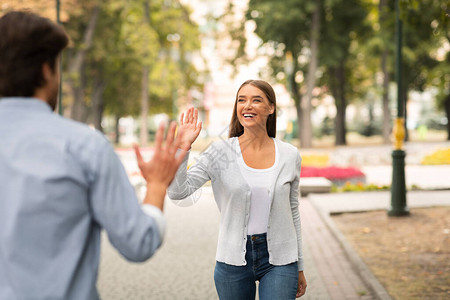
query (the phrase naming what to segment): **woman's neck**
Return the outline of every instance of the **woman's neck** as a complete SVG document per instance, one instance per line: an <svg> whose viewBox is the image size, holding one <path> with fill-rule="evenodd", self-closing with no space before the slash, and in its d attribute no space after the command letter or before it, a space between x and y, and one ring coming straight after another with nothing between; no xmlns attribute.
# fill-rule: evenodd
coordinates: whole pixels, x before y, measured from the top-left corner
<svg viewBox="0 0 450 300"><path fill-rule="evenodd" d="M255 132L251 132L247 130L244 130L244 132L239 138L239 142L241 146L250 147L256 150L258 150L262 149L268 145L272 145L272 140L268 135L266 131Z"/></svg>

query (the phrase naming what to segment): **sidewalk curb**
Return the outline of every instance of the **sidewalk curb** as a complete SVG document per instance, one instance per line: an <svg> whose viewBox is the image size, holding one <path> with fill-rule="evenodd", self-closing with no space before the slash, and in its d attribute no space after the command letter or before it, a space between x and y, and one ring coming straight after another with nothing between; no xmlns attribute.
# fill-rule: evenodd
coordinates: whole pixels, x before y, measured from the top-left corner
<svg viewBox="0 0 450 300"><path fill-rule="evenodd" d="M312 199L310 202L314 208L318 213L332 234L336 239L343 249L345 254L348 258L351 264L357 273L361 278L377 299L382 300L393 300L388 293L361 258L352 247L349 243L345 237L336 227L336 225L327 212L320 209Z"/></svg>

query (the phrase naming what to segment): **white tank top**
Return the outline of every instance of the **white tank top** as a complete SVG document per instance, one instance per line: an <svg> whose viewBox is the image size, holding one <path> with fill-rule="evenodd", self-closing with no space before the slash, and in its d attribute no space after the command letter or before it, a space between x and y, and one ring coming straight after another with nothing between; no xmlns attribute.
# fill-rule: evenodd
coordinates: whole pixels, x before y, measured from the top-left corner
<svg viewBox="0 0 450 300"><path fill-rule="evenodd" d="M258 234L267 232L268 221L271 201L273 193L272 189L272 184L276 177L276 169L279 159L279 153L277 145L274 139L273 140L275 147L275 163L270 168L262 169L255 169L248 166L245 162L242 155L238 137L237 139L237 143L238 163L240 167L241 173L250 187L251 195L250 213L247 234L249 235Z"/></svg>

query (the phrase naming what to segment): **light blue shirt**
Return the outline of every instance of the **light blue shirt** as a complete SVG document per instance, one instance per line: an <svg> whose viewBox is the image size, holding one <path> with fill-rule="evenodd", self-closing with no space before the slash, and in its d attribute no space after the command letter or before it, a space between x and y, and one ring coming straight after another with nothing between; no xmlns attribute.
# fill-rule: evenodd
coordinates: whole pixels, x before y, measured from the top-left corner
<svg viewBox="0 0 450 300"><path fill-rule="evenodd" d="M99 261L101 228L105 229L112 244L127 259L133 261L144 261L154 253L162 242L165 222L160 209L147 204L145 213L140 206L134 190L120 161L108 141L98 132L84 125L64 118L52 112L50 106L44 102L34 98L2 98L0 102L0 299L77 299L98 299L96 283Z"/></svg>

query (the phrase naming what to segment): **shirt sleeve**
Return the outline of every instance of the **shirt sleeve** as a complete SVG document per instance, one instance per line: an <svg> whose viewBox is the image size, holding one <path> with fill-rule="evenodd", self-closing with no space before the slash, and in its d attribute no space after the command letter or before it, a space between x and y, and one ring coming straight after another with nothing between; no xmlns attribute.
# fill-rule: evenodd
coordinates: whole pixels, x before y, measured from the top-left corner
<svg viewBox="0 0 450 300"><path fill-rule="evenodd" d="M153 205L147 204L143 204L142 207L143 210L146 214L154 219L158 226L159 233L161 240L163 240L165 236L166 226L166 220L161 210L157 207Z"/></svg>
<svg viewBox="0 0 450 300"><path fill-rule="evenodd" d="M102 138L104 141L99 147L96 157L93 157L90 166L90 170L93 174L89 192L89 198L92 214L95 221L105 230L112 245L127 259L131 261L144 261L151 257L161 245L164 233L164 218L161 212L159 214L152 208L144 208L140 205L133 187L131 184L124 168L113 148L106 139Z"/></svg>

